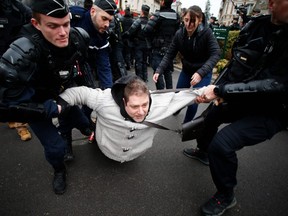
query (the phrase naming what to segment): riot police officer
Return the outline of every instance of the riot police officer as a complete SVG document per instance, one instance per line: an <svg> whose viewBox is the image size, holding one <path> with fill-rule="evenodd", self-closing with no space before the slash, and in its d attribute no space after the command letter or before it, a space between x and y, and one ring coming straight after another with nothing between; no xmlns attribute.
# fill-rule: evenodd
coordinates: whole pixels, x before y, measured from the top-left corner
<svg viewBox="0 0 288 216"><path fill-rule="evenodd" d="M136 75L140 77L144 82L148 82L147 63L149 51L150 47L151 49L151 44L149 38L144 35L143 29L146 25L148 21L148 17L150 8L148 5L142 5L140 17L136 20L133 23L129 30L124 34L130 37L128 38L134 42L135 52L135 69Z"/></svg>
<svg viewBox="0 0 288 216"><path fill-rule="evenodd" d="M0 92L1 118L20 120L24 120L28 122L34 133L37 136L44 148L46 159L54 169L53 189L56 194L63 194L66 189L66 168L64 162L64 156L66 152L68 143L71 142L71 130L75 127L83 131L89 127L89 121L77 106L73 107L66 113L66 115L59 118L60 125L57 129L50 118L58 116L58 109L53 100L57 99L58 94L67 88L72 86L85 84L91 87L94 85L85 61L89 40L88 34L82 29L70 28L70 20L68 7L63 0L48 0L44 1L34 1L31 6L33 13L31 23L24 26L20 37L11 44L9 49L4 53L0 60ZM17 105L17 113L8 111ZM6 111L5 115L1 114Z"/></svg>
<svg viewBox="0 0 288 216"><path fill-rule="evenodd" d="M99 82L99 86L101 89L112 88L113 82L111 67L109 56L110 49L109 38L109 34L108 32L110 24L114 18L115 11L117 7L114 0L95 0L92 6L89 11L83 8L75 6L69 7L72 15L71 26L84 28L88 33L90 37L90 41L89 45L88 56L89 64L92 70L96 72ZM77 15L78 19L75 20L75 16L73 14Z"/></svg>
<svg viewBox="0 0 288 216"><path fill-rule="evenodd" d="M155 72L166 52L172 40L175 33L178 29L180 25L180 19L179 15L174 11L176 10L171 9L171 5L173 2L173 0L160 0L160 10L156 12L153 16L151 16L144 31L145 31L146 35L152 37L152 52L151 65L154 71ZM169 89L173 88L172 77L173 67L173 63L172 61L167 70L164 71L163 75L160 75L158 80L156 84L156 89L163 89L165 88ZM164 80L163 78L164 75ZM165 83L164 81L165 78Z"/></svg>
<svg viewBox="0 0 288 216"><path fill-rule="evenodd" d="M31 9L23 4L17 0L4 0L0 2L0 56L2 56L5 51L9 48L9 44L15 39L19 32L22 26L30 21L32 14ZM13 122L8 122L9 128L15 128L22 141L29 141L32 137L30 132L29 132L27 123Z"/></svg>
<svg viewBox="0 0 288 216"><path fill-rule="evenodd" d="M109 28L109 35L110 33L109 42L111 47L110 58L112 72L114 81L118 79L123 76L127 75L127 72L125 67L125 63L123 55L123 48L124 46L122 38L123 31L122 22L122 17L118 10L116 10L114 15L114 19L111 22Z"/></svg>
<svg viewBox="0 0 288 216"><path fill-rule="evenodd" d="M131 57L133 45L132 41L128 38L122 38L123 44L124 45L123 50L123 55L127 70L130 70L131 66ZM134 21L130 11L130 8L126 8L124 12L125 12L124 17L123 15L122 20L123 34L130 28Z"/></svg>

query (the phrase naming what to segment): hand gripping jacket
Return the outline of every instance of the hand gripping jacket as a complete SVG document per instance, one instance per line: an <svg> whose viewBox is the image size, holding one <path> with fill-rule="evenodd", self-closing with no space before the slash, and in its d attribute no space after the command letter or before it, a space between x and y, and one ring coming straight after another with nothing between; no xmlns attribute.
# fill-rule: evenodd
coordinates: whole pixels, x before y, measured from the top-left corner
<svg viewBox="0 0 288 216"><path fill-rule="evenodd" d="M85 62L89 40L89 35L82 28L71 28L70 35L70 42L69 47L73 47L68 50L73 52L67 54L64 59L60 59L57 57L57 53L53 52L50 47L41 35L32 31L35 34L26 34L12 43L9 49L5 52L0 60L0 103L8 109L10 105L19 104L25 102L24 109L31 111L29 104L33 100L33 107L35 107L35 102L40 104L49 99L55 99L60 92L74 83L91 87L95 87L95 82L88 67ZM68 68L67 73L64 78L62 77L63 69ZM32 109L31 118L29 120L33 119L33 111L36 109ZM1 117L3 112L6 113L1 108ZM5 121L10 120L6 117ZM37 99L35 95L39 94ZM40 108L36 110L40 112ZM18 118L21 119L21 114ZM12 117L15 121L15 116ZM8 111L8 113L14 114Z"/></svg>

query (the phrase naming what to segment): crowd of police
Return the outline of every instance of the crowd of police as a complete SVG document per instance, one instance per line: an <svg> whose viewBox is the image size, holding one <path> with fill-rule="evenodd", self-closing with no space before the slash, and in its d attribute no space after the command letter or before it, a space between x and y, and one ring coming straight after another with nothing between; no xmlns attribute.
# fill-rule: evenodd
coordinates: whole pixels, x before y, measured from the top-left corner
<svg viewBox="0 0 288 216"><path fill-rule="evenodd" d="M147 66L150 65L155 72L167 50L172 40L175 33L179 28L180 24L180 16L171 8L172 0L161 1L161 5L159 10L153 13L150 12L150 7L147 5L142 5L139 17L134 18L131 14L129 7L125 9L125 15L121 16L118 12L115 16L114 22L118 23L118 25L114 25L110 30L112 33L111 44L119 43L121 47L119 53L117 48L116 50L117 54L116 55L112 45L113 54L111 62L120 68L123 63L125 63L125 68L129 70L134 64L135 68L135 73L146 82L148 81ZM162 76L156 84L156 89L173 88L172 80L173 62L168 71Z"/></svg>

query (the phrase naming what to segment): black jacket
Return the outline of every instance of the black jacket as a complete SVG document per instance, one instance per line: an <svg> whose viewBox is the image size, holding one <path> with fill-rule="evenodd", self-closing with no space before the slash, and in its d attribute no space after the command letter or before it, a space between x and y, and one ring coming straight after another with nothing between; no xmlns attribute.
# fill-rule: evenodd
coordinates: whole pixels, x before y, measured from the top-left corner
<svg viewBox="0 0 288 216"><path fill-rule="evenodd" d="M240 33L239 37L233 48L233 57L227 69L227 73L223 77L217 93L220 97L224 98L227 103L237 106L242 110L255 113L267 112L276 114L282 112L288 104L288 74L287 70L288 66L288 25L275 25L271 23L271 15L258 17L248 23Z"/></svg>
<svg viewBox="0 0 288 216"><path fill-rule="evenodd" d="M161 7L160 10L155 12L150 18L146 26L143 30L146 36L150 38L152 42L152 49L155 50L161 50L161 48L168 48L172 40L175 33L179 28L180 24L180 18L178 14L172 9L168 7Z"/></svg>
<svg viewBox="0 0 288 216"><path fill-rule="evenodd" d="M26 24L23 28L21 32L22 37L14 41L0 59L0 97L5 103L36 102L40 102L41 103L49 99L54 99L65 89L74 85L76 81L82 84L82 77L86 79L86 75L89 69L85 67L89 39L89 35L83 29L71 28L70 33L69 44L67 47L61 48L56 47L50 43L43 37L42 33L30 24Z"/></svg>
<svg viewBox="0 0 288 216"><path fill-rule="evenodd" d="M129 37L129 39L133 41L134 42L134 46L138 46L140 45L142 47L150 48L151 46L150 42L146 35L144 35L143 29L147 23L148 21L148 17L142 16L144 17L140 17L133 22L133 23L126 33Z"/></svg>
<svg viewBox="0 0 288 216"><path fill-rule="evenodd" d="M155 72L163 73L166 69L171 61L175 58L178 52L183 56L182 63L182 68L183 72L191 75L195 73L195 72L199 73L202 78L209 73L212 73L213 68L216 64L220 58L220 48L216 39L213 34L211 29L208 26L204 18L201 26L200 24L191 37L188 37L185 27L180 28L176 33L170 46L168 50L161 63Z"/></svg>

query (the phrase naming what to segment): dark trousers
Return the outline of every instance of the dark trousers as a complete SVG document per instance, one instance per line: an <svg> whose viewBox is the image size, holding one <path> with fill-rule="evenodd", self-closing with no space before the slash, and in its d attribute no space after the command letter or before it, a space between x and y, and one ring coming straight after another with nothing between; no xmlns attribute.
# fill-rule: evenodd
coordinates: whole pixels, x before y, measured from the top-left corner
<svg viewBox="0 0 288 216"><path fill-rule="evenodd" d="M125 67L125 63L123 55L123 45L120 44L120 43L116 43L112 45L112 50L110 53L110 58L112 73L114 82L115 81L121 77L127 75L127 72Z"/></svg>
<svg viewBox="0 0 288 216"><path fill-rule="evenodd" d="M246 114L238 110L229 109L229 107L221 106L214 106L207 116L205 122L205 128L203 132L203 136L197 139L198 146L201 150L209 152L208 153L211 175L218 192L228 194L233 193L233 189L237 183L236 174L238 166L238 161L236 152L246 146L251 146L272 138L276 133L284 129L284 124L280 117L262 114ZM232 122L218 132L217 132L219 124Z"/></svg>
<svg viewBox="0 0 288 216"><path fill-rule="evenodd" d="M67 146L67 140L62 137L60 133L65 134L71 134L72 129L75 128L81 130L82 128L89 127L89 121L82 111L77 106L73 106L70 110L65 117L60 120L59 119L60 125L57 129L50 119L44 119L40 121L29 122L29 126L30 126L34 133L40 141L44 148L45 155L46 159L56 171L59 170L65 169L64 162L64 156L66 152Z"/></svg>
<svg viewBox="0 0 288 216"><path fill-rule="evenodd" d="M131 47L127 46L129 45L124 45L123 50L123 57L126 65L126 69L129 70L131 66Z"/></svg>
<svg viewBox="0 0 288 216"><path fill-rule="evenodd" d="M136 75L140 77L144 82L148 82L148 78L147 67L148 56L149 52L147 48L142 46L136 46L135 49L135 71Z"/></svg>
<svg viewBox="0 0 288 216"><path fill-rule="evenodd" d="M164 89L166 86L166 89L171 89L173 88L173 84L172 73L174 71L173 62L172 60L170 64L168 67L164 72L164 73L159 76L156 85L157 90ZM151 60L151 66L155 72L157 68L161 62L164 56L164 55L157 51L153 50L152 49Z"/></svg>

